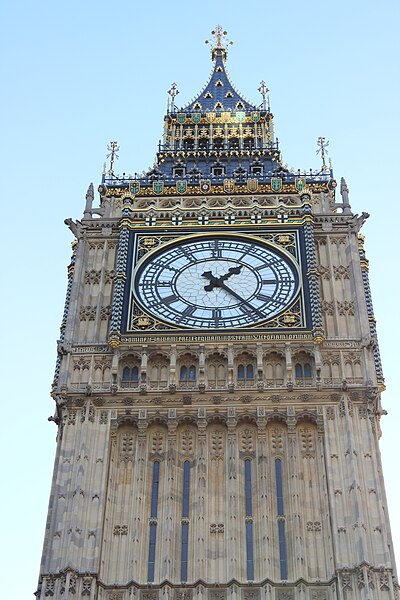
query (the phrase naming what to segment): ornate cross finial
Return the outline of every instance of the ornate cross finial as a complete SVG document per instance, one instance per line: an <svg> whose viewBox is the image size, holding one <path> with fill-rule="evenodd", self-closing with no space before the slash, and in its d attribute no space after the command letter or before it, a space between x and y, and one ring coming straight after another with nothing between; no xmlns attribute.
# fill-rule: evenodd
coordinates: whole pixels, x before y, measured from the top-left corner
<svg viewBox="0 0 400 600"><path fill-rule="evenodd" d="M113 168L114 162L120 157L116 154L119 150L118 142L116 141L111 141L107 147L107 149L109 153L106 157L106 158L110 158L110 168L108 172L109 174L113 174Z"/></svg>
<svg viewBox="0 0 400 600"><path fill-rule="evenodd" d="M326 140L325 137L319 137L317 140L317 144L318 148L316 152L316 154L321 154L322 161L322 165L323 169L327 169L328 168L326 164L325 159L328 154L327 148L329 145L329 141Z"/></svg>
<svg viewBox="0 0 400 600"><path fill-rule="evenodd" d="M260 83L260 88L259 86L258 90L261 94L263 99L263 108L266 109L266 96L269 91L269 89L266 85L264 80L263 79Z"/></svg>
<svg viewBox="0 0 400 600"><path fill-rule="evenodd" d="M213 38L204 42L207 44L211 44L212 48L212 52L213 60L215 57L215 51L219 49L224 51L223 56L226 57L226 49L228 45L233 45L232 41L228 40L227 35L227 31L223 30L223 28L218 24L215 29L211 33Z"/></svg>
<svg viewBox="0 0 400 600"><path fill-rule="evenodd" d="M171 98L171 101L168 100L168 109L169 111L170 106L172 110L175 105L175 98L179 93L179 91L177 87L177 84L174 82L171 86L167 93L168 93Z"/></svg>

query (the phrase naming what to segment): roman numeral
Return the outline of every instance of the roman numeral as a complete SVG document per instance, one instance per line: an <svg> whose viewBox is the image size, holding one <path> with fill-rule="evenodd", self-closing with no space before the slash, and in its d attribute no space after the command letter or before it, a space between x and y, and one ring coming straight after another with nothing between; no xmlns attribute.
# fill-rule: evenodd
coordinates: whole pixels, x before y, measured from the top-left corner
<svg viewBox="0 0 400 600"><path fill-rule="evenodd" d="M213 309L212 312L212 316L213 320L215 320L218 324L218 322L221 317L221 310L219 309Z"/></svg>
<svg viewBox="0 0 400 600"><path fill-rule="evenodd" d="M181 250L185 257L189 259L192 263L193 262L196 260L195 256L183 247L182 246Z"/></svg>
<svg viewBox="0 0 400 600"><path fill-rule="evenodd" d="M286 302L275 299L274 299L270 296L262 294L258 294L256 297L257 299L263 302L267 302L270 304L277 306L281 306Z"/></svg>
<svg viewBox="0 0 400 600"><path fill-rule="evenodd" d="M196 307L192 306L187 306L183 312L182 311L182 315L183 317L187 317L193 315L196 310Z"/></svg>
<svg viewBox="0 0 400 600"><path fill-rule="evenodd" d="M177 297L173 294L164 298L162 298L162 303L168 305L169 305L177 301L178 301L178 297Z"/></svg>
<svg viewBox="0 0 400 600"><path fill-rule="evenodd" d="M218 241L217 240L214 242L214 246L211 250L211 253L213 258L221 258L222 256L222 251L219 247L218 245Z"/></svg>
<svg viewBox="0 0 400 600"><path fill-rule="evenodd" d="M249 315L251 315L253 312L253 311L249 306L242 304L238 307L244 314ZM255 311L256 313L256 309L254 309L254 313Z"/></svg>
<svg viewBox="0 0 400 600"><path fill-rule="evenodd" d="M268 280L262 280L262 284L264 285L265 284L275 284L279 282L275 279L270 279Z"/></svg>

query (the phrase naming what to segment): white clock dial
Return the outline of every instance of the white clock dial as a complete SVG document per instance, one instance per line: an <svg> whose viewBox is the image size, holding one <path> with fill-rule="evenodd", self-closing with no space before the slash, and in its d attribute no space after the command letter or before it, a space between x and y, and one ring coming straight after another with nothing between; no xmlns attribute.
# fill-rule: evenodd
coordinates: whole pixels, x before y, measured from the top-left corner
<svg viewBox="0 0 400 600"><path fill-rule="evenodd" d="M153 314L156 319L173 323L182 327L215 329L251 326L270 319L285 310L297 295L299 284L298 270L294 260L285 253L267 243L240 235L223 236L196 236L181 242L165 246L145 257L137 266L134 274L136 299L146 311Z"/></svg>

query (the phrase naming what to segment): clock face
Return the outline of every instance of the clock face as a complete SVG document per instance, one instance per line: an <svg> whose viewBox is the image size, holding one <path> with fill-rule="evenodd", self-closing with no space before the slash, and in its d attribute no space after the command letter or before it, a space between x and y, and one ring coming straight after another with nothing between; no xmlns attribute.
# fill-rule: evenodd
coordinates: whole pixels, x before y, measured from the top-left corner
<svg viewBox="0 0 400 600"><path fill-rule="evenodd" d="M298 270L294 261L289 255L260 240L239 235L193 236L187 240L167 245L145 256L138 264L134 272L136 301L157 319L171 323L183 328L203 328L212 329L246 327L255 325L272 318L284 311L297 295L299 284Z"/></svg>

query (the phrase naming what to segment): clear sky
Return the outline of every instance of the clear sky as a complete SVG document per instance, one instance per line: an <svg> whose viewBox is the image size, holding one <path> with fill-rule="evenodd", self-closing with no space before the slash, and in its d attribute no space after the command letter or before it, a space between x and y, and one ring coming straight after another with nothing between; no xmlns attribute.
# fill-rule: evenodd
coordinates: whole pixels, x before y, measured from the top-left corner
<svg viewBox="0 0 400 600"><path fill-rule="evenodd" d="M72 235L62 221L82 216L88 183L99 184L108 141L116 140L121 144L116 172L140 172L152 164L161 133L169 86L175 81L179 87L178 105L187 103L207 81L211 68L209 48L203 43L217 23L222 23L234 45L229 49L228 70L237 89L252 102L262 102L257 89L262 78L267 82L284 161L297 169L317 168L321 159L315 155L317 136L327 137L336 178L346 177L353 211L372 214L363 229L370 266L370 276L387 388L382 401L390 416L382 418L382 449L394 540L400 558L400 516L397 503L400 491L398 468L400 409L399 396L399 307L398 230L394 227L399 196L398 137L399 133L399 0L327 2L283 0L247 3L204 0L200 3L121 0L49 1L16 1L2 4L0 127L2 138L0 164L2 168L2 315L3 319L1 353L2 382L1 443L2 468L0 577L13 600L29 599L36 588L54 455L56 426L46 420L53 412L53 402L49 396L64 301Z"/></svg>

